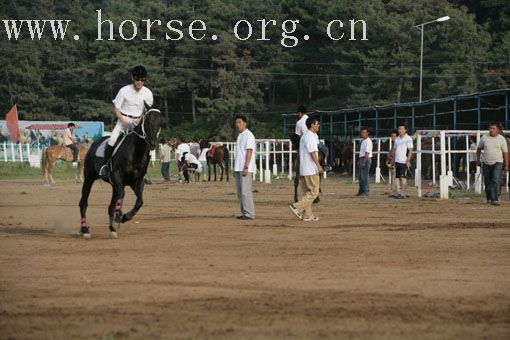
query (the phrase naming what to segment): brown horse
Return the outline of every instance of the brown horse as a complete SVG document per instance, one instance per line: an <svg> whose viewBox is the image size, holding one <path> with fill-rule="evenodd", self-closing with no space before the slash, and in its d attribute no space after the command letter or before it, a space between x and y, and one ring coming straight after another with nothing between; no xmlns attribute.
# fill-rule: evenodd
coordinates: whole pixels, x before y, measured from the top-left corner
<svg viewBox="0 0 510 340"><path fill-rule="evenodd" d="M225 146L219 145L211 145L210 149L207 153L206 159L207 157L208 175L208 181L212 180L211 179L211 165L215 166L214 167L214 181L218 180L217 179L216 174L216 165L219 165L221 172L220 181L222 181L224 172L226 173L226 181L229 181L229 162L230 164L229 150Z"/></svg>
<svg viewBox="0 0 510 340"><path fill-rule="evenodd" d="M47 184L55 184L52 174L53 169L57 160L62 160L66 162L73 162L73 153L71 149L67 147L58 145L53 145L43 150L41 161L41 168L43 172ZM83 161L91 145L87 143L85 144L78 144L79 153L78 158L79 163L77 168L76 179L83 182L83 173L84 163Z"/></svg>

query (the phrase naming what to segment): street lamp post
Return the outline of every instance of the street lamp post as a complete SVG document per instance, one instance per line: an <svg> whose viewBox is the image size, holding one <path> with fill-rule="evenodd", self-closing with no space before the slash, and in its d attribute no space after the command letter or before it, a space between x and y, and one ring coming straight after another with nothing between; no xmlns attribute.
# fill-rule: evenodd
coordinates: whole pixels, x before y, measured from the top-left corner
<svg viewBox="0 0 510 340"><path fill-rule="evenodd" d="M424 27L425 25L437 22L441 22L449 20L450 18L449 16L445 16L435 20L427 22L414 26L415 27L421 31L421 47L420 68L420 77L419 98L419 102L423 101L422 100L422 86L423 66L423 47L424 31Z"/></svg>

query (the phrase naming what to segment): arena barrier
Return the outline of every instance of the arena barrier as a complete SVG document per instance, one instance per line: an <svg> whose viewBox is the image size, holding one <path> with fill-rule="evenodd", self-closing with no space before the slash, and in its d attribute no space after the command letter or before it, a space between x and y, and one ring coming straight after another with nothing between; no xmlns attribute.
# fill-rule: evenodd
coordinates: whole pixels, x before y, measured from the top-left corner
<svg viewBox="0 0 510 340"><path fill-rule="evenodd" d="M296 147L291 143L290 139L256 139L255 162L256 162L257 170L254 174L254 181L258 178L260 182L270 183L273 176L283 176L292 181L294 174L292 167L293 160L297 155ZM215 141L210 144L223 145L228 149L230 154L230 169L232 172L234 165L234 158L236 143L234 142L223 142ZM172 150L172 160L175 160L175 150ZM327 177L326 173L323 173L324 178ZM324 144L324 139L319 141Z"/></svg>
<svg viewBox="0 0 510 340"><path fill-rule="evenodd" d="M37 144L32 144L28 143L24 144L20 143L2 142L4 143L0 143L0 161L9 162L29 162L32 167L40 167L40 162L42 154L41 147Z"/></svg>

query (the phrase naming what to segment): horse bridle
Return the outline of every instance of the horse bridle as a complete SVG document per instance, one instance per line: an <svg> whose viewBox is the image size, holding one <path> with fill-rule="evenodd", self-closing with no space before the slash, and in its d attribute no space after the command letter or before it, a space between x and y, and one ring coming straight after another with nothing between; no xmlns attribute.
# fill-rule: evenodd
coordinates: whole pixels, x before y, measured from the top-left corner
<svg viewBox="0 0 510 340"><path fill-rule="evenodd" d="M138 125L140 125L141 123L142 135L135 131L135 129L131 130L131 133L133 133L137 135L140 138L147 142L147 136L144 125L145 119L148 114L152 111L158 112L161 113L160 110L153 108L151 108L147 110L142 114L140 122ZM159 135L161 128L160 129L157 134L158 135Z"/></svg>

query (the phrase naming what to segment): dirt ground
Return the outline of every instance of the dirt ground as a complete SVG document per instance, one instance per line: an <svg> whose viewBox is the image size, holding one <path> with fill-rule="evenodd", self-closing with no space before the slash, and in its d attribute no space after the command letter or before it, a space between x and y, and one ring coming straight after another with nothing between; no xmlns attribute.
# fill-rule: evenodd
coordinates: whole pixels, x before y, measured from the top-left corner
<svg viewBox="0 0 510 340"><path fill-rule="evenodd" d="M88 214L92 240L69 235L79 230L79 202L81 185L72 181L61 181L52 187L42 186L42 180L0 180L0 339L139 338L236 338L367 338L388 339L411 338L444 339L463 338L508 339L510 335L510 204L507 193L501 207L486 205L482 197L444 201L433 199L396 200L385 197L385 185L372 186L372 198L354 198L357 187L345 179L330 177L324 182L322 201L313 211L322 219L318 222L298 221L288 208L291 197L291 181L279 180L270 185L255 182L256 221L237 221L238 208L234 182L181 184L156 182L145 190L145 205L133 221L122 225L118 239L108 239L106 211L111 189L107 184L97 182L93 188ZM126 210L134 204L134 195L128 190L124 206Z"/></svg>

